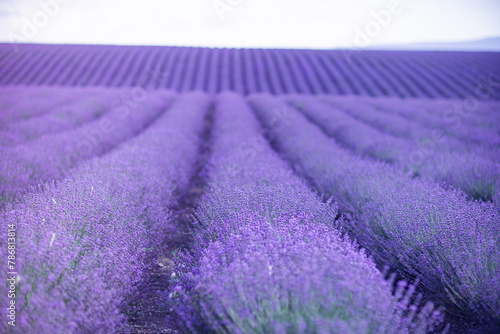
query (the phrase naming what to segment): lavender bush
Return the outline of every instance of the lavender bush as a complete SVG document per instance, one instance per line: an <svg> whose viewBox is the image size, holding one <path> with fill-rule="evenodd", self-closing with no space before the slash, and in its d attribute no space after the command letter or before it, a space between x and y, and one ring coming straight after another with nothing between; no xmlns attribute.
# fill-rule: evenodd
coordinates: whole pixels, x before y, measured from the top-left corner
<svg viewBox="0 0 500 334"><path fill-rule="evenodd" d="M207 191L201 198L194 214L194 241L189 250L178 253L172 283L171 300L183 330L192 332L211 331L223 333L260 333L265 332L288 333L367 333L376 332L393 333L426 332L439 322L440 312L430 303L417 313L417 305L411 305L411 295L416 287L401 282L394 297L391 293L391 282L386 281L369 258L335 228L337 211L333 204L321 202L276 154L267 144L264 135L279 132L278 122L288 123L288 113L274 112L275 126L261 129L242 96L225 92L217 97L213 120L211 157L204 174L207 179Z"/></svg>

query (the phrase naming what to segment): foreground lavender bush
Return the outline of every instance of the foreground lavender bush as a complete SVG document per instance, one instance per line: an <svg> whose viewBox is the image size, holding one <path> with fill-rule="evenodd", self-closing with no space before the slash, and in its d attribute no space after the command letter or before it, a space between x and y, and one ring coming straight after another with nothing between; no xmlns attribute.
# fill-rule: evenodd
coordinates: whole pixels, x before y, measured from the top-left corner
<svg viewBox="0 0 500 334"><path fill-rule="evenodd" d="M265 332L288 333L422 333L432 329L434 324L439 322L440 313L429 303L417 314L417 305L409 306L414 288L401 282L395 297L391 293L391 282L386 281L370 259L347 239L342 238L335 226L337 211L333 204L321 202L272 150L265 141L263 134L280 130L276 127L262 130L241 96L225 92L217 97L213 123L212 153L205 175L208 179L207 191L200 200L194 215L195 230L194 241L190 250L181 252L176 256L176 270L170 295L181 327L186 331L195 332L212 331L220 333L261 333ZM278 111L274 116L277 123L287 122L287 115Z"/></svg>
<svg viewBox="0 0 500 334"><path fill-rule="evenodd" d="M165 235L171 232L171 214L168 208L176 201L176 196L185 189L194 172L209 99L206 95L193 93L179 98L168 111L141 135L127 142L109 154L85 163L71 173L71 177L57 183L44 185L36 192L28 194L18 203L2 213L3 235L7 224L16 224L18 257L17 261L16 304L17 310L15 327L7 327L14 333L112 333L124 330L124 317L120 313L123 304L134 291L134 287L155 255L156 250ZM6 256L5 234L1 241L0 255ZM0 290L3 295L7 296L6 285L2 284ZM8 331L4 320L1 324L3 331ZM4 263L1 268L6 271Z"/></svg>
<svg viewBox="0 0 500 334"><path fill-rule="evenodd" d="M0 162L0 202L10 202L29 188L43 182L62 178L69 169L90 158L104 154L117 145L140 132L158 117L171 102L172 98L171 94L160 91L152 93L135 100L130 100L128 104L118 105L97 119L80 127L67 131L41 137L24 145L19 145L15 147L1 148L2 158Z"/></svg>
<svg viewBox="0 0 500 334"><path fill-rule="evenodd" d="M351 224L347 225L361 245L374 252L374 256L378 263L386 263L407 277L421 277L426 291L454 312L488 326L498 326L498 315L500 311L500 268L497 263L500 256L500 245L498 237L499 214L491 204L467 201L463 193L455 190L448 191L431 182L405 177L401 172L384 164L362 159L344 150L320 131L295 110L291 110L292 120L271 138L277 149L322 193L332 197L339 203L340 209L350 217ZM285 104L272 96L262 94L251 96L249 100L264 125L269 126L275 121L272 110L284 108Z"/></svg>
<svg viewBox="0 0 500 334"><path fill-rule="evenodd" d="M346 240L341 240L336 230L329 226L306 219L274 220L270 223L269 218L246 220L253 213L243 212L245 219L238 231L209 244L199 265L195 289L197 295L200 299L197 306L202 316L214 332L225 333L260 333L264 332L289 333L370 333L374 332L389 333L425 333L432 330L432 325L440 316L430 302L417 314L417 305L409 305L415 287L401 282L395 296L391 295L391 283L386 281L364 254L359 252ZM193 303L191 298L184 296L179 285L174 295L180 294L184 303ZM410 313L403 316L402 311L409 309ZM234 226L238 222L228 222Z"/></svg>

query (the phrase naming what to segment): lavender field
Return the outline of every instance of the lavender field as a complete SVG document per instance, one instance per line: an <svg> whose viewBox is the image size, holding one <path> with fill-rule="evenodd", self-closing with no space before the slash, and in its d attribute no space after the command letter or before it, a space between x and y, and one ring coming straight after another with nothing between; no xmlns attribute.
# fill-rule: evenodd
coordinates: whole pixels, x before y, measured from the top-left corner
<svg viewBox="0 0 500 334"><path fill-rule="evenodd" d="M500 332L500 64L499 53L399 52L227 49L152 47L18 45L17 57L10 57L10 45L0 45L0 170L1 270L6 280L0 287L3 333L495 333Z"/></svg>

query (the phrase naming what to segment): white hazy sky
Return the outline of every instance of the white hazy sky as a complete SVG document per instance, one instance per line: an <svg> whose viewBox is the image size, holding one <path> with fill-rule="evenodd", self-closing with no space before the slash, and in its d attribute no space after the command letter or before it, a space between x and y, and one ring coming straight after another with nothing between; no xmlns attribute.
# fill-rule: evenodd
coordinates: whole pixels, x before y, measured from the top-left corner
<svg viewBox="0 0 500 334"><path fill-rule="evenodd" d="M500 0L274 0L0 0L0 41L7 42L103 44L169 45L188 46L231 47L324 48L356 47L425 42L454 42L500 36ZM391 2L399 3L400 11L389 18L383 27L376 21L372 13L387 9ZM370 28L371 36L359 37Z"/></svg>

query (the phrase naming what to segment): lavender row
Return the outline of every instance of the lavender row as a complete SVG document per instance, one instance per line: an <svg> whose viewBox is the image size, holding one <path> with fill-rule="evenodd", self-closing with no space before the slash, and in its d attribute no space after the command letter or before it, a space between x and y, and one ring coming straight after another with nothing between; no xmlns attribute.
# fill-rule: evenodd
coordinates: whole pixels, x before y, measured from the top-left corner
<svg viewBox="0 0 500 334"><path fill-rule="evenodd" d="M100 86L115 87L138 86L173 89L181 92L200 89L213 94L228 90L244 94L259 92L268 92L274 94L290 93L379 96L418 97L442 97L465 98L484 86L484 74L495 84L499 81L500 73L497 68L499 54L484 52L471 53L463 52L396 52L341 50L213 49L207 48L76 45L19 45L19 53L13 53L9 44L0 44L0 85L41 85ZM500 99L500 93L494 90L488 98L494 100Z"/></svg>
<svg viewBox="0 0 500 334"><path fill-rule="evenodd" d="M125 143L111 153L84 163L71 172L71 177L54 184L50 183L27 195L17 204L7 209L2 215L3 235L8 224L15 225L18 255L16 261L16 316L14 333L112 333L126 331L126 319L121 313L126 306L127 299L135 295L135 286L144 276L148 267L156 257L158 248L165 237L174 232L170 207L174 205L178 195L185 191L195 169L206 114L210 101L206 95L193 93L179 97L173 106L140 135ZM6 238L2 238L0 252L3 256L7 256ZM6 285L2 284L0 290L7 297ZM6 329L6 322L2 321L1 328ZM7 272L3 261L2 270Z"/></svg>
<svg viewBox="0 0 500 334"><path fill-rule="evenodd" d="M327 134L356 153L369 156L399 166L406 172L460 189L473 199L490 200L494 199L500 190L500 181L499 164L491 159L491 154L479 153L475 146L471 148L466 145L449 140L443 135L435 136L433 131L413 125L408 121L398 122L397 115L390 115L393 122L385 126L384 117L372 122L378 115L370 115L370 109L365 108L366 104L361 101L349 104L350 111L360 118L378 126L381 130L372 127L356 119L338 108L324 104L320 100L310 96L291 96L285 99L298 108ZM399 123L406 134L413 133L406 138L395 137L382 131L386 129L398 129ZM400 100L399 105L405 105ZM389 117L385 119L389 123ZM329 101L339 101L331 99Z"/></svg>
<svg viewBox="0 0 500 334"><path fill-rule="evenodd" d="M384 161L395 163L399 161L401 157L405 155L408 150L409 142L403 140L381 131L355 119L341 110L330 106L322 102L313 96L307 95L289 95L284 98L285 101L295 108L301 111L306 117L319 126L330 136L335 138L340 143L358 154L372 157Z"/></svg>
<svg viewBox="0 0 500 334"><path fill-rule="evenodd" d="M437 137L441 138L446 134L445 130L430 128L429 123L423 124L395 113L391 113L371 105L371 100L366 98L362 99L367 103L359 103L359 99L354 97L343 97L321 96L320 99L326 103L342 110L349 114L353 117L367 124L391 135L413 141L418 145L423 145L430 140L437 141ZM473 150L481 147L481 144L477 145L469 142L471 140L462 141L448 135L444 143L440 143L439 147L443 149L463 151L464 149ZM454 111L450 116L454 118L459 114ZM455 119L448 119L449 122L455 123ZM401 108L401 103L396 104Z"/></svg>
<svg viewBox="0 0 500 334"><path fill-rule="evenodd" d="M452 312L490 326L499 326L497 316L500 312L500 268L497 264L500 253L500 246L498 239L499 213L492 204L468 201L464 194L455 190L445 190L436 184L419 179L411 179L386 164L363 159L344 150L333 140L326 137L318 128L311 124L297 110L292 110L293 120L271 139L279 151L319 192L338 201L340 209L348 218L345 228L351 231L362 246L374 252L374 257L378 263L386 263L407 277L421 277L425 291L437 299ZM268 95L252 95L249 100L263 124L267 126L274 122L271 110L285 108L285 103Z"/></svg>
<svg viewBox="0 0 500 334"><path fill-rule="evenodd" d="M403 138L409 140L423 141L432 135L431 130L397 115L388 115L372 107L368 104L362 103L358 103L357 97L341 97L337 98L330 96L320 96L320 100L347 113L356 119L361 121L377 129L393 136ZM456 140L449 143L447 147L458 148L463 144Z"/></svg>
<svg viewBox="0 0 500 334"><path fill-rule="evenodd" d="M500 151L498 147L500 141L499 128L496 121L500 105L495 102L470 99L462 101L450 100L439 100L435 101L421 100L411 100L404 104L393 100L378 99L368 102L375 104L381 112L394 117L403 117L420 125L430 128L430 133L424 141L410 152L410 159L406 159L406 165L417 164L422 160L427 160L419 169L419 173L461 189L474 199L493 200L500 204ZM459 139L462 145L455 145L455 139Z"/></svg>
<svg viewBox="0 0 500 334"><path fill-rule="evenodd" d="M418 315L413 305L407 313L415 286L400 282L395 297L391 293L391 281L386 281L370 259L336 229L336 207L330 203L322 203L276 154L266 142L265 136L278 132L289 116L287 109L277 110L273 113L274 125L263 130L242 97L231 93L218 94L214 111L210 160L203 174L207 181L207 190L200 200L194 215L194 241L190 248L179 253L176 258L176 270L172 277L172 290L169 296L177 313L177 319L185 332L250 333L277 332L331 332L356 333L377 331L391 333L409 332L424 333L439 321L440 313L429 302Z"/></svg>
<svg viewBox="0 0 500 334"><path fill-rule="evenodd" d="M124 103L114 107L97 119L80 127L67 131L41 137L31 142L11 148L2 148L2 160L0 164L0 202L9 202L29 188L43 182L62 178L69 169L90 158L104 154L120 143L141 132L159 116L173 99L171 93L159 92L149 92L135 89L129 90Z"/></svg>
<svg viewBox="0 0 500 334"><path fill-rule="evenodd" d="M89 92L88 96L80 98L63 106L56 107L37 117L32 117L28 119L10 123L0 131L0 146L11 146L18 145L45 135L72 129L99 117L106 111L112 108L114 102L119 101L119 97L118 92L109 89L105 89L101 92L97 91L93 93Z"/></svg>
<svg viewBox="0 0 500 334"><path fill-rule="evenodd" d="M80 89L76 88L60 87L35 87L15 86L13 87L5 87L0 89L1 102L0 103L0 129L4 129L10 122L20 121L44 114L52 109L63 106L94 91L94 89L90 88Z"/></svg>
<svg viewBox="0 0 500 334"><path fill-rule="evenodd" d="M439 121L449 123L455 123L454 117L450 117L451 115L460 116L465 120L465 125L490 128L498 125L486 122L490 117L497 121L499 118L498 112L500 105L498 101L487 100L487 94L483 92L482 94L473 95L463 100L451 99L415 99L411 98L406 100L408 106L412 106L414 108L418 108L425 111L424 116L429 116L433 117L435 121ZM394 101L392 98L382 98L375 101L384 103Z"/></svg>
<svg viewBox="0 0 500 334"><path fill-rule="evenodd" d="M479 101L475 100L467 101L454 100L448 101L419 101L403 102L399 100L391 99L374 99L368 102L384 113L392 115L398 115L403 117L422 126L437 129L446 135L454 137L464 142L465 144L495 146L500 144L500 136L498 127L500 104L493 102Z"/></svg>

